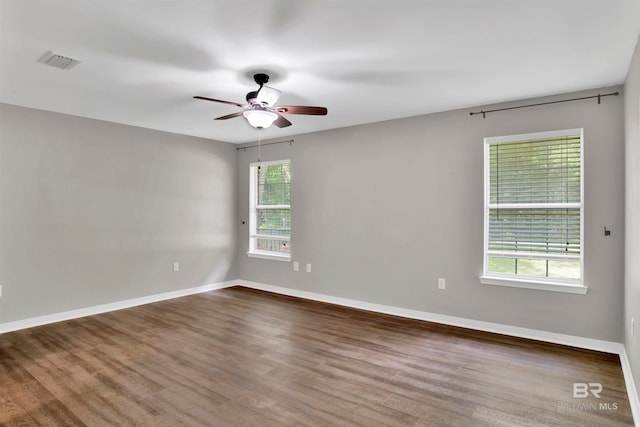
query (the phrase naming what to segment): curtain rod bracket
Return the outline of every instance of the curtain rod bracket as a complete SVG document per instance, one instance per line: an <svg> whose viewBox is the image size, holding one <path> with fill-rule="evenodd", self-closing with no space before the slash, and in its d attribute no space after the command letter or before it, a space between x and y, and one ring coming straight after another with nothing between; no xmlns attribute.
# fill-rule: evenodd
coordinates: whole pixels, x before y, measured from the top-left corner
<svg viewBox="0 0 640 427"><path fill-rule="evenodd" d="M486 113L488 112L483 111L479 111L477 112L472 112L468 113L470 114L470 116L481 114L482 114L484 120L485 117L486 119Z"/></svg>

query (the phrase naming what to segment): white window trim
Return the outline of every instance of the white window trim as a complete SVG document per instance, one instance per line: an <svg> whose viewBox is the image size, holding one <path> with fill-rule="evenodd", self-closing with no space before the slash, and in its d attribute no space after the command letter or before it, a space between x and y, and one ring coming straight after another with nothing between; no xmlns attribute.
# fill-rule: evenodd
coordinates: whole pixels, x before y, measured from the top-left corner
<svg viewBox="0 0 640 427"><path fill-rule="evenodd" d="M268 238L274 240L280 240L290 242L290 237L286 238L282 236L261 235L252 232L256 226L255 222L256 218L255 210L263 208L270 209L279 209L286 208L291 209L291 205L255 205L256 200L254 183L256 179L255 173L257 166L266 166L280 164L291 164L291 159L283 159L283 160L256 162L250 163L250 174L249 229L249 249L246 255L251 258L255 258L280 261L291 262L291 253L279 253L259 250L255 248L255 238Z"/></svg>
<svg viewBox="0 0 640 427"><path fill-rule="evenodd" d="M525 276L521 279L517 279L513 277L501 277L497 274L490 275L482 275L479 277L481 284L488 285L522 288L549 291L579 294L586 294L589 288L587 286L580 284L571 284L567 282L563 282L550 280L549 281L541 280L536 277L529 277Z"/></svg>
<svg viewBox="0 0 640 427"><path fill-rule="evenodd" d="M247 252L247 256L251 258L255 258L287 262L291 262L291 255L275 255L274 253L255 250L254 252Z"/></svg>
<svg viewBox="0 0 640 427"><path fill-rule="evenodd" d="M480 283L486 285L503 286L548 291L578 294L587 294L588 288L584 282L584 133L582 128L555 131L540 132L484 138L484 219L483 274L479 276ZM488 167L490 145L503 142L512 142L516 140L522 140L541 139L555 137L569 136L580 134L581 140L580 158L581 178L580 201L575 207L580 207L580 241L581 245L580 256L580 281L571 280L549 279L537 277L508 275L488 272L488 225L490 209L496 205L489 203L489 175L490 171ZM521 204L520 207L536 207L538 204Z"/></svg>

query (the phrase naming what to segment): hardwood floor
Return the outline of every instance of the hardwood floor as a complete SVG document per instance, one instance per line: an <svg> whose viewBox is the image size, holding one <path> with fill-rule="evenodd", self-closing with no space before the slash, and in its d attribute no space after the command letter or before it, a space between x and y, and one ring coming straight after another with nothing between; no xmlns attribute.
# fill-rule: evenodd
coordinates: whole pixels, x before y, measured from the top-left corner
<svg viewBox="0 0 640 427"><path fill-rule="evenodd" d="M0 426L60 425L237 426L601 426L634 425L618 356L377 314L236 287L0 335ZM573 399L573 382L602 383L601 398Z"/></svg>

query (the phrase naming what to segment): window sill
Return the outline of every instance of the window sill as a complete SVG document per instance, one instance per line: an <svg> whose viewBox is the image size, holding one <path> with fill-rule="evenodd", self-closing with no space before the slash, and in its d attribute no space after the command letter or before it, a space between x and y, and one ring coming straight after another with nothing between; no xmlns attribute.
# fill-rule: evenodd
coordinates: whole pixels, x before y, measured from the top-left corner
<svg viewBox="0 0 640 427"><path fill-rule="evenodd" d="M588 290L588 287L580 284L572 284L557 282L522 280L492 276L480 276L480 281L482 284L489 285L513 287L548 291L579 294L586 294Z"/></svg>
<svg viewBox="0 0 640 427"><path fill-rule="evenodd" d="M280 261L289 262L291 261L291 257L290 254L277 255L272 253L252 252L247 252L247 256L251 258L256 258L274 260Z"/></svg>

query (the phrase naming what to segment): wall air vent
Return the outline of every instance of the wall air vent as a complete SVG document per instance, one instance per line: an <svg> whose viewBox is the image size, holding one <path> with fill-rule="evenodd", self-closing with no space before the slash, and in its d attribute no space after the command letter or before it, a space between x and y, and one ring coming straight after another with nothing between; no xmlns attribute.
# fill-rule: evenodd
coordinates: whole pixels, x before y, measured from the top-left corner
<svg viewBox="0 0 640 427"><path fill-rule="evenodd" d="M38 62L48 65L52 67L64 70L69 70L82 62L79 60L75 59L55 53L51 52L47 52L40 58Z"/></svg>

